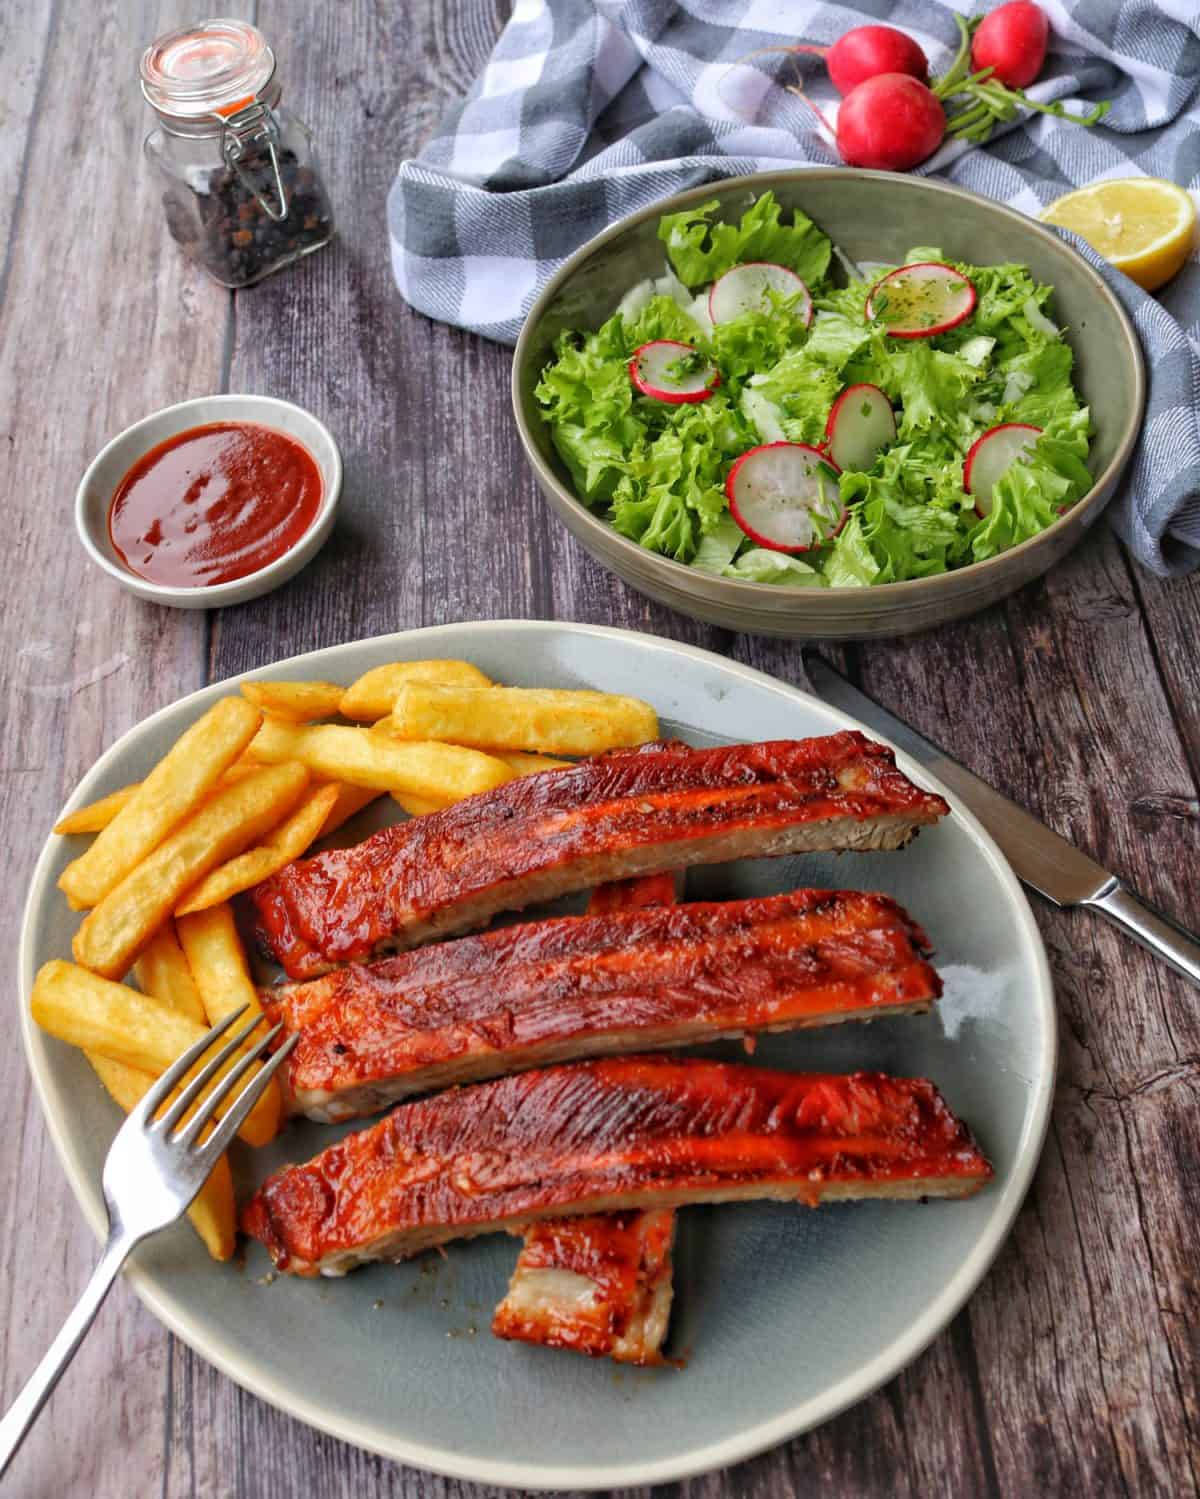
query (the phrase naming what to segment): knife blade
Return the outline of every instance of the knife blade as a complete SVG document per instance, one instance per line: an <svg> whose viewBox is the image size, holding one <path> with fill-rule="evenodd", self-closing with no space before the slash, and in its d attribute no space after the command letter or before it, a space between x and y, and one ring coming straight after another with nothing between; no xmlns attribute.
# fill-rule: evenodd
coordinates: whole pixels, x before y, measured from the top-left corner
<svg viewBox="0 0 1200 1499"><path fill-rule="evenodd" d="M1060 908L1086 908L1097 912L1192 981L1200 986L1200 939L1165 914L1140 899L1113 874L848 681L813 650L806 648L801 654L815 695L876 731L923 766L963 801L990 834L1022 883Z"/></svg>

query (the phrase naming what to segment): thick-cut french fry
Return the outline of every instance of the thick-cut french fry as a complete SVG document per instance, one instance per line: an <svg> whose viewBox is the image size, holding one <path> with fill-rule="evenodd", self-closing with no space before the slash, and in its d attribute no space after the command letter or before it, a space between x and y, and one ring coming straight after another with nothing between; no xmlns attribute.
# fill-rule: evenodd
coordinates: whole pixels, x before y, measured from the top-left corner
<svg viewBox="0 0 1200 1499"><path fill-rule="evenodd" d="M72 834L97 833L109 824L139 789L142 783L130 783L96 802L84 806L61 820L52 830L61 835ZM218 788L235 782L260 768L258 764L242 758L223 771L217 783Z"/></svg>
<svg viewBox="0 0 1200 1499"><path fill-rule="evenodd" d="M170 1067L182 1052L205 1034L205 1027L152 997L61 960L50 960L36 974L31 1001L32 1018L45 1030L68 1043L156 1077ZM268 1088L246 1118L238 1135L250 1145L263 1145L276 1135L279 1121L278 1090ZM236 1054L217 1073L211 1086L215 1086L239 1060ZM188 1073L189 1078L205 1066L206 1056ZM231 1097L235 1099L242 1090L235 1084Z"/></svg>
<svg viewBox="0 0 1200 1499"><path fill-rule="evenodd" d="M542 771L569 767L573 762L532 753L516 752L497 752L496 758L502 760L519 776L531 775ZM453 800L434 801L401 793L392 792L392 798L409 816L420 816L441 810L445 807L453 804ZM386 720L375 726L381 733L386 731Z"/></svg>
<svg viewBox="0 0 1200 1499"><path fill-rule="evenodd" d="M93 803L88 804L63 818L54 825L53 832L60 835L96 833L106 827L125 806L138 788L138 782L118 789Z"/></svg>
<svg viewBox="0 0 1200 1499"><path fill-rule="evenodd" d="M193 1227L214 1259L225 1261L233 1257L236 1239L236 1214L233 1184L227 1157L222 1155L187 1211ZM153 1077L90 1050L85 1055L109 1094L126 1114L133 1109L153 1084Z"/></svg>
<svg viewBox="0 0 1200 1499"><path fill-rule="evenodd" d="M185 893L215 867L254 843L293 808L309 780L304 767L294 762L264 769L218 792L109 892L82 923L72 943L75 961L110 979L121 978Z"/></svg>
<svg viewBox="0 0 1200 1499"><path fill-rule="evenodd" d="M180 940L200 996L207 1022L211 1025L217 1023L229 1013L246 1006L249 1014L262 1013L257 991L250 972L231 907L226 903L180 918L178 925Z"/></svg>
<svg viewBox="0 0 1200 1499"><path fill-rule="evenodd" d="M250 973L231 907L226 902L180 918L178 925L180 939L198 989L208 1024L216 1024L231 1012L245 1008L248 1017L262 1013L257 990ZM276 1081L267 1090L275 1099L278 1121L282 1119L282 1098Z"/></svg>
<svg viewBox="0 0 1200 1499"><path fill-rule="evenodd" d="M241 683L241 693L253 704L264 712L296 722L310 722L330 717L339 712L341 700L346 690L342 685L320 681L250 681Z"/></svg>
<svg viewBox="0 0 1200 1499"><path fill-rule="evenodd" d="M212 907L261 882L301 856L318 835L338 796L338 787L323 786L307 794L296 810L273 830L261 845L247 850L213 870L186 894L176 911L177 917Z"/></svg>
<svg viewBox="0 0 1200 1499"><path fill-rule="evenodd" d="M362 787L335 783L339 795L318 834L318 838L323 838L334 831L383 794L377 787Z"/></svg>
<svg viewBox="0 0 1200 1499"><path fill-rule="evenodd" d="M354 682L343 694L340 705L341 714L356 721L371 722L384 717L390 712L399 686L409 682L428 682L450 685L485 687L491 685L489 678L471 663L459 660L426 660L391 663L370 670Z"/></svg>
<svg viewBox="0 0 1200 1499"><path fill-rule="evenodd" d="M499 751L497 756L510 766L518 776L532 775L544 771L566 768L570 766L573 762L541 754L515 751Z"/></svg>
<svg viewBox="0 0 1200 1499"><path fill-rule="evenodd" d="M372 729L333 725L302 726L267 717L248 751L260 761L275 763L298 759L317 777L444 802L489 789L512 778L512 769L498 759L455 744L403 743Z"/></svg>
<svg viewBox="0 0 1200 1499"><path fill-rule="evenodd" d="M443 809L452 802L436 802L400 793L392 792L392 799L410 816L423 816Z"/></svg>
<svg viewBox="0 0 1200 1499"><path fill-rule="evenodd" d="M205 1012L188 961L179 942L174 924L169 920L154 936L138 958L134 968L135 978L141 991L158 999L198 1022L204 1022Z"/></svg>
<svg viewBox="0 0 1200 1499"><path fill-rule="evenodd" d="M74 909L96 906L197 808L225 770L250 742L263 718L260 712L242 698L221 699L181 736L87 850L64 870L58 882Z"/></svg>
<svg viewBox="0 0 1200 1499"><path fill-rule="evenodd" d="M499 752L520 751L586 756L655 739L659 733L655 710L641 700L592 691L492 687L486 689L411 682L399 688L392 712L379 728L400 740L441 740Z"/></svg>

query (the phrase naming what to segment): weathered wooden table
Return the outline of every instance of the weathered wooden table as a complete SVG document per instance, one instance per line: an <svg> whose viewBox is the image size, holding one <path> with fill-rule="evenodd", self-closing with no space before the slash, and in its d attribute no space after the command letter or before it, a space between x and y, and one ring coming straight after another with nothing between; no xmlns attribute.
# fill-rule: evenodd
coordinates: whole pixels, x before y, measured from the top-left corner
<svg viewBox="0 0 1200 1499"><path fill-rule="evenodd" d="M134 78L139 46L199 13L181 0L0 0L0 456L6 507L1 822L12 888L2 919L15 1004L15 943L28 874L61 801L103 748L143 716L202 684L310 648L412 626L476 617L548 617L620 624L698 643L792 680L800 678L795 647L713 631L649 604L591 563L550 518L534 492L508 411L509 352L415 316L396 295L388 265L383 202L396 162L417 148L483 62L504 15L487 0L223 0L224 11L254 18L276 46L286 93L317 134L340 218L336 245L252 291L232 297L184 263L169 240L139 144L148 124ZM1044 1160L1013 1236L970 1306L909 1370L868 1401L817 1431L737 1469L680 1487L696 1495L1190 1495L1200 1489L1200 1310L1196 1224L1200 1206L1200 996L1100 923L1038 906L1063 1017L1060 1083ZM1136 569L1101 526L1067 563L1003 607L935 635L845 651L842 661L873 692L1183 920L1200 925L1197 836L1200 825L1200 581L1164 584ZM168 401L221 390L267 392L300 401L328 421L344 447L347 483L337 532L317 561L286 589L211 617L142 605L89 566L72 533L72 492L89 457L115 430ZM174 1340L120 1286L17 1462L7 1492L24 1495L433 1496L484 1492L391 1465L323 1437L243 1393ZM15 1042L0 1052L0 1080L10 1123L0 1147L0 1400L7 1406L81 1288L97 1251L62 1177Z"/></svg>

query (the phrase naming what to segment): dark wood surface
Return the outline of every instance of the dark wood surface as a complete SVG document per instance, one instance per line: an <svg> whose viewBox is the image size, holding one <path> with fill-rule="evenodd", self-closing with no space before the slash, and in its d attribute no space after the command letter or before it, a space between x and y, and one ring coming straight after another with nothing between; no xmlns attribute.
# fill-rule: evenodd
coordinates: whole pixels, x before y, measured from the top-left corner
<svg viewBox="0 0 1200 1499"><path fill-rule="evenodd" d="M15 948L27 877L59 804L102 749L146 714L200 685L299 651L410 626L482 617L545 617L619 624L701 644L795 682L802 678L796 647L711 630L645 602L588 560L538 502L508 412L509 351L413 315L390 281L383 203L392 175L481 66L505 12L487 0L225 0L224 11L254 17L275 45L287 94L316 132L340 218L337 244L283 275L233 297L185 265L168 239L139 143L148 125L134 79L138 47L194 12L180 0L0 0L0 460L6 509L0 804L12 889L2 919L15 1005ZM857 1409L742 1467L676 1487L690 1496L1193 1495L1200 1486L1200 1352L1196 1246L1200 1195L1200 1015L1196 991L1099 922L1038 906L1063 1014L1061 1068L1045 1159L1013 1235L965 1312L907 1371ZM1200 820L1200 583L1163 583L1137 570L1101 526L1069 561L1002 607L940 633L835 653L872 692L1184 921L1200 926L1197 837ZM85 463L107 437L160 404L224 389L295 398L330 422L347 458L342 518L325 552L291 585L259 601L211 617L142 605L88 565L71 532L72 493ZM327 1439L245 1394L174 1339L120 1285L14 1468L6 1492L24 1495L482 1498L488 1491L400 1468ZM0 1051L8 1127L0 1144L0 1398L7 1406L81 1288L96 1252L53 1153L18 1045Z"/></svg>

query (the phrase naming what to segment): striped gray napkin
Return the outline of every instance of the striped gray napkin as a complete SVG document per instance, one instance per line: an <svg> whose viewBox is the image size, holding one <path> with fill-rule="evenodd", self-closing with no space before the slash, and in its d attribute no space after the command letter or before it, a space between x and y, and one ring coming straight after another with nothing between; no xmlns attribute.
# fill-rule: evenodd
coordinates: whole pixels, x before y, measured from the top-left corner
<svg viewBox="0 0 1200 1499"><path fill-rule="evenodd" d="M958 40L952 9L933 0L860 0L856 7L799 0L519 0L483 72L419 156L402 164L387 203L394 274L403 296L420 312L511 344L533 300L565 256L615 220L668 195L713 179L787 167L837 164L837 153L804 104L781 85L795 70L790 59L743 61L755 49L797 42L829 45L854 24L885 21L915 36L938 74L947 68ZM949 143L919 169L1032 214L1071 188L1106 176L1155 175L1200 191L1200 6L1190 0L1040 0L1051 21L1053 42L1043 78L1028 91L1037 100L1114 101L1104 126L1085 130L1037 113L1013 123L982 149ZM1161 576L1181 574L1200 566L1200 254L1156 297L1147 296L1072 236L1065 236L1100 270L1127 308L1143 342L1150 384L1144 433L1110 516L1138 561ZM806 86L819 104L834 98L815 60L805 71Z"/></svg>

